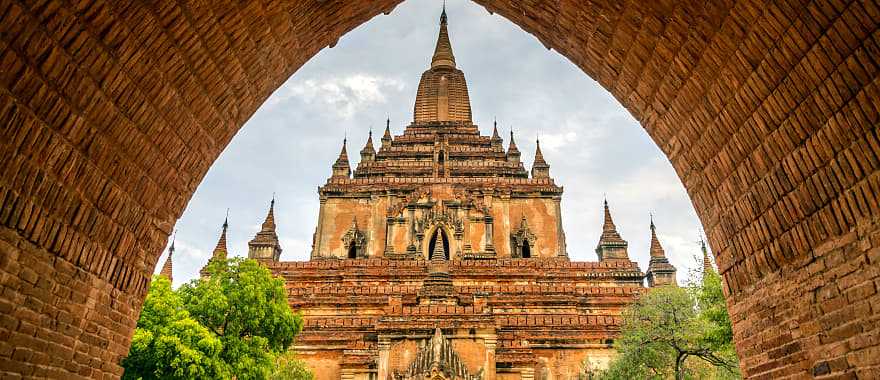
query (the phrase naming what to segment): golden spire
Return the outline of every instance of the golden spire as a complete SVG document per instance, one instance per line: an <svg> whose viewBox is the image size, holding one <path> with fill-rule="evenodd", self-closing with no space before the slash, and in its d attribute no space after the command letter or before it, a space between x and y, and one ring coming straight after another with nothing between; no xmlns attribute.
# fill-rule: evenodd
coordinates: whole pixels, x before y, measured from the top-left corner
<svg viewBox="0 0 880 380"><path fill-rule="evenodd" d="M440 29L434 54L432 58L431 68L443 66L455 68L455 61L451 45L448 34L447 25L447 17L445 9L445 3L444 3L442 12L440 18Z"/></svg>

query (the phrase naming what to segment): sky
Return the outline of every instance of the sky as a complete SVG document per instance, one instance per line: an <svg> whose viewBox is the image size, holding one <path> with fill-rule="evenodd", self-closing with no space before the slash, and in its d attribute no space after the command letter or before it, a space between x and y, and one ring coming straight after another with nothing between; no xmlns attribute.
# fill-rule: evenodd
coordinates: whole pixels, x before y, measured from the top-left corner
<svg viewBox="0 0 880 380"><path fill-rule="evenodd" d="M277 229L283 250L282 261L308 260L319 205L317 188L326 182L345 136L353 169L371 128L381 137L386 118L390 118L392 134L399 135L410 121L419 77L429 67L439 27L440 1L430 0L407 0L387 15L380 15L343 36L335 47L320 51L274 92L235 136L206 175L175 227L174 284L179 285L198 276L198 270L206 263L218 239L228 207L229 211L228 247L232 256L247 256L247 243L259 230L274 192ZM690 270L698 267L700 223L686 192L670 163L635 119L610 94L562 55L545 48L536 38L502 17L466 0L448 0L449 32L457 65L466 75L474 120L484 135L490 135L494 118L507 147L509 130L513 130L527 170L532 164L537 136L556 183L563 186L562 213L569 257L578 261L596 261L595 247L601 233L603 196L607 196L618 231L629 244L629 257L647 270L650 239L649 214L653 214L659 238L682 283ZM157 273L166 259L167 249L157 263Z"/></svg>

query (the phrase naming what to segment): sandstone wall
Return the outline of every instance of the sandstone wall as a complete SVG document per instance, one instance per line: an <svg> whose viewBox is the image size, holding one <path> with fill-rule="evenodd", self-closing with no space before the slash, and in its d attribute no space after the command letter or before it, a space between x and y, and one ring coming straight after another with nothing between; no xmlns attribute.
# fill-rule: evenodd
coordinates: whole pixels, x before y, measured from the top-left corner
<svg viewBox="0 0 880 380"><path fill-rule="evenodd" d="M367 256L375 258L384 257L387 236L395 253L405 253L411 240L420 248L423 258L427 259L428 246L435 227L426 230L421 242L410 231L410 212L406 208L394 218L403 218L402 223L395 222L390 230L390 234L386 235L388 212L389 206L402 201L400 197L357 195L348 196L326 196L320 207L319 225L316 229L315 245L320 256L346 258L347 250L341 238L351 229L353 220L357 220L358 229L367 235ZM558 198L533 196L525 197L499 196L484 197L493 217L493 231L492 242L497 258L511 257L511 236L519 230L522 216L526 217L529 231L537 237L532 253L532 257L554 258L564 253L564 239L561 230L561 218ZM449 226L443 226L452 250L450 258L458 258L458 252L463 251L466 244L470 244L472 251L482 251L486 245L486 226L482 220L484 214L476 210L462 211L458 214L464 223L464 232L460 241L456 239L454 230ZM432 186L432 202L450 201L456 199L451 186ZM417 209L414 214L417 221L424 214L425 210Z"/></svg>

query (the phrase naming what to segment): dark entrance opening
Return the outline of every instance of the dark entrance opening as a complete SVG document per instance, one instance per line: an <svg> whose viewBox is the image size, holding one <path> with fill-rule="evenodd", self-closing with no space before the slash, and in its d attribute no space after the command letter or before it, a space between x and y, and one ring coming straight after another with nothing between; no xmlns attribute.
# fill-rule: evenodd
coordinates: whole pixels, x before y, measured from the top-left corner
<svg viewBox="0 0 880 380"><path fill-rule="evenodd" d="M350 259L355 259L357 256L357 248L355 244L351 244L348 250L347 257Z"/></svg>
<svg viewBox="0 0 880 380"><path fill-rule="evenodd" d="M448 239L446 234L443 228L438 228L432 236L429 242L428 259L430 259L435 249L437 234L440 234L442 241L444 253L444 259L449 260L450 256L450 252Z"/></svg>
<svg viewBox="0 0 880 380"><path fill-rule="evenodd" d="M522 251L522 258L530 258L530 247L528 243L529 242L523 242Z"/></svg>

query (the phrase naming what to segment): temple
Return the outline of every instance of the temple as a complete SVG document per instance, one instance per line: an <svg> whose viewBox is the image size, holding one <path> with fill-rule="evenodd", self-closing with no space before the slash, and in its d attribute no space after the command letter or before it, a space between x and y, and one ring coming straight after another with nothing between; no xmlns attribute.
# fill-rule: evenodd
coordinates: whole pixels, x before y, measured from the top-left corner
<svg viewBox="0 0 880 380"><path fill-rule="evenodd" d="M596 250L598 262L570 262L561 219L562 186L557 185L538 143L531 169L526 170L512 132L506 146L495 124L491 136L484 136L473 122L465 74L456 66L444 11L441 15L439 35L429 69L422 74L414 103L413 120L395 137L388 120L377 151L370 133L354 171L348 158L348 140L344 140L328 180L318 191L320 206L309 262L283 262L274 219L274 198L261 229L249 244L248 256L261 262L286 281L291 307L304 315L305 329L296 339L295 350L320 379L407 380L430 379L580 379L607 365L614 354L613 343L620 329L622 310L644 291L646 274L630 259L627 244L616 229L607 200L604 205L604 224ZM651 265L647 277L651 286L675 285L675 269L666 259L651 220ZM213 257L226 257L225 225Z"/></svg>

